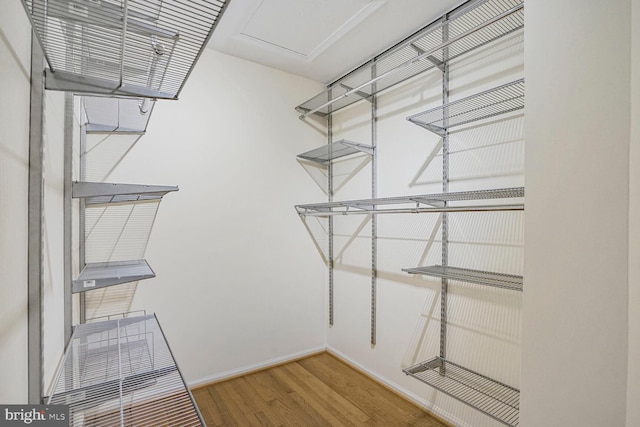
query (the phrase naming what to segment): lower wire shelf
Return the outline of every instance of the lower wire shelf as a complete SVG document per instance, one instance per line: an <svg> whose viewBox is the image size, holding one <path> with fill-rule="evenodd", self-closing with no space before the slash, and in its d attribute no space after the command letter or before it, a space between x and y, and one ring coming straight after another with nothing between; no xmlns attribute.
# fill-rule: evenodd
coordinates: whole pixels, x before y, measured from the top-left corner
<svg viewBox="0 0 640 427"><path fill-rule="evenodd" d="M194 427L206 425L177 366L155 314L83 324L76 326L66 350L47 404L63 404L69 406L69 425L96 426L149 426Z"/></svg>
<svg viewBox="0 0 640 427"><path fill-rule="evenodd" d="M505 424L509 426L517 426L519 421L519 390L489 378L485 376L439 357L435 357L429 361L418 364L403 370L404 373L417 379Z"/></svg>

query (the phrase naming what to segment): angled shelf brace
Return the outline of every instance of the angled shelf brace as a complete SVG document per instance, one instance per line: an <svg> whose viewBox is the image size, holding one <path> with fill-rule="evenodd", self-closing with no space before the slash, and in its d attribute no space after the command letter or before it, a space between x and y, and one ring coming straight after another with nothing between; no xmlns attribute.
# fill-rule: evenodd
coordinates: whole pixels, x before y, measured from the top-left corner
<svg viewBox="0 0 640 427"><path fill-rule="evenodd" d="M77 293L121 284L128 283L155 277L156 275L149 265L146 260L134 260L130 261L120 261L93 263L86 264L76 280L73 281L72 292Z"/></svg>
<svg viewBox="0 0 640 427"><path fill-rule="evenodd" d="M462 401L498 421L509 426L517 426L519 421L519 390L494 380L439 357L430 360L413 366L404 370L405 373L437 389L450 396Z"/></svg>
<svg viewBox="0 0 640 427"><path fill-rule="evenodd" d="M124 134L143 135L146 131L151 114L156 101L148 98L126 98L110 97L82 96L82 103L86 119L85 131L89 134L109 134L113 133Z"/></svg>
<svg viewBox="0 0 640 427"><path fill-rule="evenodd" d="M439 265L432 265L434 266L420 267L403 269L401 270L411 274L417 274L478 284L488 286L508 289L518 291L522 291L523 287L523 276L491 272Z"/></svg>
<svg viewBox="0 0 640 427"><path fill-rule="evenodd" d="M169 192L178 191L178 186L172 186L149 185L127 184L105 183L99 182L74 182L72 189L72 198L85 198L85 205L120 203L130 203L134 202L156 200L160 199Z"/></svg>
<svg viewBox="0 0 640 427"><path fill-rule="evenodd" d="M524 78L477 94L407 117L409 121L441 136L449 129L462 125L516 111L524 108Z"/></svg>
<svg viewBox="0 0 640 427"><path fill-rule="evenodd" d="M452 202L515 198L524 198L524 187L518 187L501 189L444 193L369 199L331 202L297 205L295 207L299 215L327 216L336 215L361 214L406 213L441 212L468 212L489 211L524 210L524 203L451 205L444 202Z"/></svg>
<svg viewBox="0 0 640 427"><path fill-rule="evenodd" d="M46 72L45 84L47 89L116 96L176 99L208 41L226 7L228 0L155 1L127 0L21 0L25 8L49 66Z"/></svg>
<svg viewBox="0 0 640 427"><path fill-rule="evenodd" d="M55 379L52 393L46 401L48 405L64 404L69 406L70 425L116 425L122 427L136 425L204 426L206 425L175 361L160 325L155 314L76 325Z"/></svg>
<svg viewBox="0 0 640 427"><path fill-rule="evenodd" d="M426 71L434 68L442 70L444 61L450 61L517 31L524 27L524 2L520 0L482 0L469 3L448 15L447 19L437 21L333 83L328 89L296 107L301 119L313 114L324 117L362 99L367 99L373 95ZM443 35L445 31L449 36L443 43Z"/></svg>
<svg viewBox="0 0 640 427"><path fill-rule="evenodd" d="M318 163L325 164L332 160L336 159L360 152L373 155L374 148L372 146L358 143L343 139L338 141L337 141L298 155L298 158Z"/></svg>

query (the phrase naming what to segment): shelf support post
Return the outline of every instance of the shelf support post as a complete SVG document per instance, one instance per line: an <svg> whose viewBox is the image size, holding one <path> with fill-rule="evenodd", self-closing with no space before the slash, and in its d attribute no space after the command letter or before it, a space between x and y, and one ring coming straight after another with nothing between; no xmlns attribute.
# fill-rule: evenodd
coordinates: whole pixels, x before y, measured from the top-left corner
<svg viewBox="0 0 640 427"><path fill-rule="evenodd" d="M449 193L449 142L448 119L448 108L445 108L449 101L449 78L448 47L443 48L442 101L445 107L443 110L443 123L444 131L442 135L442 156L443 166L442 189L443 193ZM440 357L446 360L447 322L447 307L448 279L442 277L441 282L441 308L440 331ZM441 228L442 238L442 266L448 266L448 213L443 211ZM443 28L442 30L443 44L447 43L449 38L448 23L448 13L443 16ZM448 206L448 202L446 200L443 205ZM444 371L444 364L441 370Z"/></svg>
<svg viewBox="0 0 640 427"><path fill-rule="evenodd" d="M377 336L377 215L373 214L371 217L371 338L371 345L375 347ZM376 160L377 128L377 93L376 83L374 82L372 87L371 106L371 146L373 147L371 157L371 196L374 200L377 195L377 164ZM375 59L371 69L372 74L371 78L376 78L376 66ZM371 210L376 211L375 204Z"/></svg>
<svg viewBox="0 0 640 427"><path fill-rule="evenodd" d="M334 247L334 232L333 227L334 223L333 216L329 216L328 221L328 259L329 281L329 325L334 326ZM333 163L331 160L328 164L327 178L328 180L327 189L329 203L333 201ZM327 119L327 144L332 144L332 105L329 105ZM331 89L329 89L329 97L331 97Z"/></svg>

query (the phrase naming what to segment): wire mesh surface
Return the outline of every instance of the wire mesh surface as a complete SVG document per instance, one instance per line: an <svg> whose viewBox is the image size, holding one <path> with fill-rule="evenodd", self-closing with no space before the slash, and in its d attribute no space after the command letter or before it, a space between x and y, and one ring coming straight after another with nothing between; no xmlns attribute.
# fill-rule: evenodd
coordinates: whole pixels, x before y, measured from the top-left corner
<svg viewBox="0 0 640 427"><path fill-rule="evenodd" d="M519 419L519 390L494 380L439 357L426 362L418 364L404 370L405 373L425 383L507 425L512 426L518 425Z"/></svg>
<svg viewBox="0 0 640 427"><path fill-rule="evenodd" d="M300 215L320 215L377 213L409 213L432 212L476 211L523 210L525 206L521 203L478 205L445 205L445 202L454 202L478 200L517 198L524 197L524 186L511 188L444 193L407 196L329 202L310 204L296 205L296 209Z"/></svg>
<svg viewBox="0 0 640 427"><path fill-rule="evenodd" d="M314 113L321 115L327 115L330 108L334 112L378 92L382 91L423 72L441 67L444 62L449 61L519 30L524 27L524 0L477 0L468 3L444 17L427 26L418 33L338 80L326 90L295 108L304 116Z"/></svg>
<svg viewBox="0 0 640 427"><path fill-rule="evenodd" d="M56 378L53 389L47 403L69 405L71 426L204 426L196 405L180 373L155 315L143 316L83 324L76 326Z"/></svg>
<svg viewBox="0 0 640 427"><path fill-rule="evenodd" d="M403 269L403 271L413 274L418 274L449 279L490 286L520 291L523 289L523 276L475 270L449 266L435 265L432 266L420 267Z"/></svg>
<svg viewBox="0 0 640 427"><path fill-rule="evenodd" d="M361 152L369 154L373 154L373 146L362 144L346 140L343 139L323 146L298 155L297 157L303 159L319 163L326 163L332 160Z"/></svg>
<svg viewBox="0 0 640 427"><path fill-rule="evenodd" d="M96 93L113 93L161 98L176 98L222 14L228 0L22 0L54 77L61 80L79 83L75 90Z"/></svg>
<svg viewBox="0 0 640 427"><path fill-rule="evenodd" d="M86 264L76 280L73 281L72 291L74 293L127 283L155 277L155 274L149 265L146 260L130 260L125 261L103 262Z"/></svg>
<svg viewBox="0 0 640 427"><path fill-rule="evenodd" d="M408 117L407 120L422 127L438 134L442 134L446 129L519 110L524 108L524 78L441 106Z"/></svg>

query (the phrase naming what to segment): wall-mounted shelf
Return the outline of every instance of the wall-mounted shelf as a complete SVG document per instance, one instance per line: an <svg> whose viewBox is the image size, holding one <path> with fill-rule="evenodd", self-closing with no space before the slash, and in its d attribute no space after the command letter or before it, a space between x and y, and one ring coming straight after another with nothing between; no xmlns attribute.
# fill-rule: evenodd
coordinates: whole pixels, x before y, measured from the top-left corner
<svg viewBox="0 0 640 427"><path fill-rule="evenodd" d="M332 160L336 159L357 153L364 153L372 155L374 148L371 146L343 139L338 141L337 141L298 155L297 157L306 160L318 163L325 164Z"/></svg>
<svg viewBox="0 0 640 427"><path fill-rule="evenodd" d="M494 380L449 361L437 357L426 362L418 364L404 370L405 373L482 412L508 426L517 426L519 421L519 390Z"/></svg>
<svg viewBox="0 0 640 427"><path fill-rule="evenodd" d="M110 97L82 96L82 102L86 118L86 130L87 134L99 133L100 134L109 133L141 135L145 133L148 125L149 120L155 104L155 100L147 98L122 98Z"/></svg>
<svg viewBox="0 0 640 427"><path fill-rule="evenodd" d="M430 266L402 269L402 271L413 274L427 275L429 276L461 281L483 285L520 291L523 290L523 276L475 270L448 266L436 265Z"/></svg>
<svg viewBox="0 0 640 427"><path fill-rule="evenodd" d="M177 186L142 185L134 184L99 183L92 182L74 182L72 189L72 198L84 198L86 205L117 203L129 203L142 201L159 200L166 194L178 190Z"/></svg>
<svg viewBox="0 0 640 427"><path fill-rule="evenodd" d="M79 275L77 279L73 281L72 292L75 293L87 291L120 284L128 283L155 277L155 273L148 264L146 260L133 260L131 261L121 261L94 263L90 263L85 266Z"/></svg>
<svg viewBox="0 0 640 427"><path fill-rule="evenodd" d="M48 405L62 404L69 405L70 418L69 425L116 425L120 426L143 425L206 426L177 366L155 314L135 317L76 325L55 380L52 393L47 400Z"/></svg>
<svg viewBox="0 0 640 427"><path fill-rule="evenodd" d="M462 99L407 117L407 120L439 135L443 135L446 130L458 126L519 110L524 108L524 78Z"/></svg>
<svg viewBox="0 0 640 427"><path fill-rule="evenodd" d="M471 51L524 28L524 2L520 0L486 0L473 2L451 13L446 20L438 20L404 41L333 83L328 89L296 107L302 118L315 114L323 116L352 104L391 87L405 80L431 69L441 69L443 62L450 61ZM448 33L445 38L442 33Z"/></svg>
<svg viewBox="0 0 640 427"><path fill-rule="evenodd" d="M48 89L117 96L138 96L155 98L176 99L210 37L226 6L228 0L196 0L185 2L122 0L60 0L56 1L22 0L24 6L43 51L49 67L46 73L45 85Z"/></svg>
<svg viewBox="0 0 640 427"><path fill-rule="evenodd" d="M519 187L500 189L444 193L369 199L345 201L328 202L312 204L295 205L297 212L301 215L327 216L334 215L363 214L403 213L481 211L524 210L524 203L495 204L448 205L444 202L454 202L497 199L518 198L524 197L524 187Z"/></svg>

